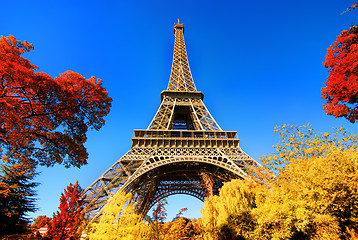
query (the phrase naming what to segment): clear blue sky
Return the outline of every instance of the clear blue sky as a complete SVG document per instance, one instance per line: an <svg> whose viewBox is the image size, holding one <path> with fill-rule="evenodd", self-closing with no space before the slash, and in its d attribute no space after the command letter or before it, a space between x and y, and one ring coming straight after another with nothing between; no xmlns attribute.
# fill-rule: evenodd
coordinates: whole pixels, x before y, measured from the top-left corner
<svg viewBox="0 0 358 240"><path fill-rule="evenodd" d="M57 166L50 168L39 168L41 173L36 180L41 184L38 188L38 205L40 210L31 216L45 215L50 216L57 209L61 192L71 182L78 180L82 187L86 188L124 154L129 150L134 129L146 129L160 104L160 92L166 88L169 79L174 41L173 25L179 17L185 28L185 38L191 70L197 89L205 94L204 102L223 130L237 130L243 150L256 159L273 151L272 147L279 139L273 132L274 126L286 124L302 125L310 122L317 131L329 131L334 127L343 126L353 132L358 127L343 119L336 119L323 113L320 91L328 74L322 64L327 49L340 33L357 20L358 10L340 15L355 0L312 0L290 1L277 0L265 1L220 0L144 1L131 0L125 1L21 1L2 1L1 9L0 35L13 35L20 40L26 40L34 44L35 50L25 56L42 70L54 77L67 70L73 70L88 78L93 75L101 79L113 100L113 106L104 126L100 131L89 131L87 145L89 155L88 164L80 169ZM193 198L181 195L169 198L169 221L181 207L189 207L186 217L199 217L202 203Z"/></svg>

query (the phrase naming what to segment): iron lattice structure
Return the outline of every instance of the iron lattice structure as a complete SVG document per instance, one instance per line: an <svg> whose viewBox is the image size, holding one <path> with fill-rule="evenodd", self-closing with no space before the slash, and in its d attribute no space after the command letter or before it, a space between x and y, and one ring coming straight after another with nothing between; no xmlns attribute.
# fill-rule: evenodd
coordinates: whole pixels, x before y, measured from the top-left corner
<svg viewBox="0 0 358 240"><path fill-rule="evenodd" d="M85 190L86 212L93 216L97 215L106 203L111 193L119 190L132 193L137 204L139 212L146 214L153 205L161 199L174 194L187 194L195 197L203 201L205 197L216 194L224 182L236 178L244 178L246 175L245 171L247 167L260 165L240 148L236 131L223 131L211 115L203 102L204 94L196 89L189 66L184 39L184 26L178 22L174 27L175 41L172 68L169 83L167 89L161 93L161 104L151 123L146 130L134 130L131 149Z"/></svg>

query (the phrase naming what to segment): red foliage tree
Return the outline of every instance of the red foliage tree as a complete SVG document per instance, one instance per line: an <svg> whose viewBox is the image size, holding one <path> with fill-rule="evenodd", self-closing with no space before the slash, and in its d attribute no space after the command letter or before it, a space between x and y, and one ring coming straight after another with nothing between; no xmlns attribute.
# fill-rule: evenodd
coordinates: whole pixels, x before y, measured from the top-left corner
<svg viewBox="0 0 358 240"><path fill-rule="evenodd" d="M82 219L83 214L82 213L83 206L82 195L81 197L82 190L78 184L78 182L74 185L70 184L61 195L60 202L59 210L53 217L49 224L49 229L46 236L47 237L54 240L70 239L74 239L77 233L78 228Z"/></svg>
<svg viewBox="0 0 358 240"><path fill-rule="evenodd" d="M182 217L184 212L188 210L187 208L181 208L180 210L173 219L172 221L175 221Z"/></svg>
<svg viewBox="0 0 358 240"><path fill-rule="evenodd" d="M356 8L358 7L358 2L355 3L346 9L342 14L348 12L348 11L352 11Z"/></svg>
<svg viewBox="0 0 358 240"><path fill-rule="evenodd" d="M357 121L358 117L358 26L353 26L348 30L344 31L339 35L334 43L327 50L327 54L325 58L324 66L329 69L329 75L325 84L327 85L321 89L322 98L327 99L327 103L324 104L324 109L327 114L337 117L344 117L353 123Z"/></svg>
<svg viewBox="0 0 358 240"><path fill-rule="evenodd" d="M166 218L167 214L165 206L167 204L167 200L164 198L160 200L159 200L156 205L154 209L153 210L153 215L151 219L152 222L163 222Z"/></svg>
<svg viewBox="0 0 358 240"><path fill-rule="evenodd" d="M32 45L25 41L20 43L14 36L5 37L1 36L0 41L0 148L9 158L16 159L23 156L43 165L50 166L56 163L63 163L66 167L73 166L79 167L86 163L87 152L84 146L88 127L98 130L104 125L103 117L109 113L112 100L102 85L102 81L93 77L86 79L78 73L68 71L54 78L43 72L35 72L39 68L21 55L34 49Z"/></svg>

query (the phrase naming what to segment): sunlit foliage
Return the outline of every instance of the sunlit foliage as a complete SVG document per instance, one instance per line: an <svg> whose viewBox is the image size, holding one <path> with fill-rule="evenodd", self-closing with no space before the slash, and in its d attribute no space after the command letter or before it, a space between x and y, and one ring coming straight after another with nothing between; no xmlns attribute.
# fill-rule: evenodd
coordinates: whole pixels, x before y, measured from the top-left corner
<svg viewBox="0 0 358 240"><path fill-rule="evenodd" d="M54 240L71 239L76 239L81 235L78 231L79 226L83 217L82 208L83 210L82 191L77 181L76 184L69 184L61 195L59 209L48 224L49 228L46 237Z"/></svg>
<svg viewBox="0 0 358 240"><path fill-rule="evenodd" d="M316 133L310 124L299 127L285 124L281 127L275 127L274 132L279 133L280 139L281 139L277 144L273 146L276 152L274 154L263 156L260 160L266 167L275 172L279 172L284 170L287 164L307 158L326 156L333 150L343 150L347 149L358 150L358 138L357 134L352 134L348 132L343 128L338 128L332 133Z"/></svg>
<svg viewBox="0 0 358 240"><path fill-rule="evenodd" d="M73 166L79 167L86 163L88 155L84 146L88 127L98 130L104 125L104 118L109 112L112 100L108 95L102 84L101 80L94 77L87 79L77 73L70 71L65 72L54 78L43 72L35 72L39 68L21 55L34 49L32 43L18 41L14 36L5 37L1 36L0 41L0 149L9 158L19 160L24 157L42 165L51 166L56 163L61 163L68 167Z"/></svg>
<svg viewBox="0 0 358 240"><path fill-rule="evenodd" d="M268 185L270 190L264 203L254 210L258 223L255 233L256 239L334 239L347 238L351 232L357 232L358 222L358 167L357 134L347 133L342 127L332 134L326 133L317 134L310 126L301 127L285 126L278 129L282 140L275 147L278 154L266 157L261 160L271 168L279 171L276 178Z"/></svg>
<svg viewBox="0 0 358 240"><path fill-rule="evenodd" d="M342 128L337 129L334 133L316 133L310 125L301 127L290 126L286 125L275 130L280 133L281 141L275 146L276 154L266 156L260 160L267 166L266 171L272 170L272 175L264 174L254 174L243 180L234 180L224 184L220 192L220 196L209 197L205 202L202 211L203 223L206 239L330 239L354 239L358 231L358 148L357 134L351 134Z"/></svg>
<svg viewBox="0 0 358 240"><path fill-rule="evenodd" d="M194 219L190 219L182 217L177 218L171 222L167 222L163 223L161 231L162 231L160 235L159 235L157 239L165 240L180 239L203 239L203 231L202 226L200 220ZM154 238L150 238L148 239L152 239Z"/></svg>
<svg viewBox="0 0 358 240"><path fill-rule="evenodd" d="M327 54L325 58L324 66L329 69L329 75L325 84L327 85L321 90L322 94L322 97L328 101L324 105L324 109L327 114L337 117L344 117L353 123L357 121L358 117L358 48L358 26L354 26L347 30L343 31L337 38L335 42L327 50Z"/></svg>
<svg viewBox="0 0 358 240"><path fill-rule="evenodd" d="M121 239L146 239L147 234L149 229L148 225L141 220L142 216L136 213L134 204L131 201L131 194L126 194L123 192L119 191L113 195L106 205L104 206L103 211L98 223L90 223L88 227L88 238L101 240L102 239L112 240Z"/></svg>
<svg viewBox="0 0 358 240"><path fill-rule="evenodd" d="M252 213L252 210L257 207L258 202L262 201L262 198L267 190L266 187L257 182L249 179L243 180L236 179L224 184L220 191L220 196L211 196L207 198L204 204L204 208L201 210L202 216L202 221L206 239L250 239L255 228L256 224L256 220Z"/></svg>

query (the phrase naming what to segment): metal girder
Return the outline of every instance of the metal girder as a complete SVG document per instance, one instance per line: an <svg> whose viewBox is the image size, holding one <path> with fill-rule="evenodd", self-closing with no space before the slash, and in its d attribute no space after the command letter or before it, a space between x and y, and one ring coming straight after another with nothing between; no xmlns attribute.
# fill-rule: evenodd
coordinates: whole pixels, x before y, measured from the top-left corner
<svg viewBox="0 0 358 240"><path fill-rule="evenodd" d="M174 27L174 32L175 38L173 58L171 73L169 83L167 89L173 91L197 91L193 80L188 61L186 49L184 39L184 28L183 24L176 24Z"/></svg>
<svg viewBox="0 0 358 240"><path fill-rule="evenodd" d="M160 106L155 116L147 129L158 130L170 130L173 126L173 122L175 119L176 107L187 107L187 113L191 120L195 129L198 130L221 130L220 126L216 122L206 107L204 103L201 99L179 98L172 98L168 96L165 96L162 101Z"/></svg>
<svg viewBox="0 0 358 240"><path fill-rule="evenodd" d="M239 146L231 145L224 147L209 147L210 144L217 139L209 138L211 139L200 139L201 143L193 147L175 147L174 144L181 140L173 140L173 146L165 147L148 146L147 148L139 147L134 147L90 186L85 191L87 203L87 208L96 209L100 209L103 207L110 196L109 192L115 192L119 190L127 192L134 192L143 199L149 196L151 201L141 207L143 212L149 210L148 206L152 206L156 201L162 197L180 193L194 196L201 200L208 195L205 193L196 191L193 183L193 190L184 189L184 185L172 186L171 190L159 197L155 192L159 185L152 192L147 189L144 190L134 186L139 186L144 185L145 181L149 182L167 172L167 168L176 167L178 171L181 165L201 166L196 174L199 176L204 173L203 167L217 170L214 172L206 172L215 179L222 179L229 180L219 174L225 172L230 178L243 178L247 175L244 171L244 167L258 165L253 159L241 150ZM206 183L205 192L213 192L207 184L207 179L201 184ZM180 177L185 178L185 170ZM149 178L145 176L155 174ZM159 168L162 172L156 172ZM145 142L144 136L141 141ZM202 145L208 146L203 148ZM190 172L189 168L186 172Z"/></svg>
<svg viewBox="0 0 358 240"><path fill-rule="evenodd" d="M137 205L138 211L145 214L155 203L168 196L175 194L185 194L193 196L203 201L208 196L218 194L223 183L234 178L246 178L246 169L259 164L242 150L239 145L239 140L235 131L223 131L214 119L204 104L203 100L204 94L196 89L189 67L183 34L184 30L184 25L179 23L174 26L175 39L172 70L167 90L161 92L161 104L153 119L146 130L134 130L131 149L96 180L84 191L84 199L86 203L85 211L90 217L99 216L103 207L109 199L112 193L119 191L131 192Z"/></svg>

